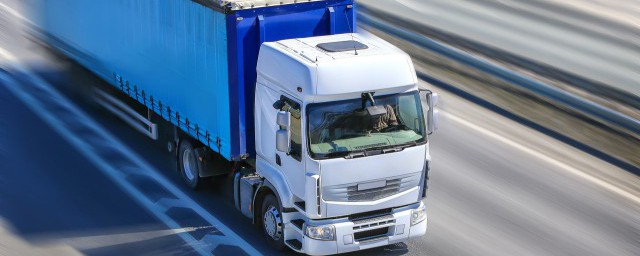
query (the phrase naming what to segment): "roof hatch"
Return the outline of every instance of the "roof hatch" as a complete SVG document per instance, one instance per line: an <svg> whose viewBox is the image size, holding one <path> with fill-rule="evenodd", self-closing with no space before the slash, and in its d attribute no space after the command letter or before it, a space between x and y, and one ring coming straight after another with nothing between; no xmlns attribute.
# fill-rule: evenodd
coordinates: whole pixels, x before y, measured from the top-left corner
<svg viewBox="0 0 640 256"><path fill-rule="evenodd" d="M317 47L325 51L330 52L341 52L357 50L364 50L369 48L368 46L360 42L352 40L348 40L350 41L342 41L336 42L322 43L317 45Z"/></svg>

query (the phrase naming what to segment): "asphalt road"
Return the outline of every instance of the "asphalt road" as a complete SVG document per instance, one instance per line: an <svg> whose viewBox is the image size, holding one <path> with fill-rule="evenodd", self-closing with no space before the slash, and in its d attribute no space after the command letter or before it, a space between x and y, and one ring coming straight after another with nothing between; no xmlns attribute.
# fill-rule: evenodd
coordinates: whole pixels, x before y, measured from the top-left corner
<svg viewBox="0 0 640 256"><path fill-rule="evenodd" d="M12 95L3 84L0 88L0 121L0 220L21 235L34 240L34 246L54 243L69 244L82 253L94 255L184 254L194 254L193 249L171 232L168 227L151 215L128 195L114 184L67 142L59 137L56 133Z"/></svg>
<svg viewBox="0 0 640 256"><path fill-rule="evenodd" d="M455 1L439 0L368 0L359 2L369 7L384 11L389 14L406 18L418 24L422 24L536 61L613 87L640 97L640 61L640 3L636 0L580 0L574 1L552 0L492 0L488 1L464 0Z"/></svg>
<svg viewBox="0 0 640 256"><path fill-rule="evenodd" d="M401 244L355 253L370 255L637 255L640 250L640 184L639 178L535 131L481 108L455 96L443 92L443 119L438 132L432 139L432 154L434 161L428 205L429 231L425 237ZM35 245L62 243L82 253L114 255L190 253L189 245L174 235L162 231L168 228L118 186L111 182L90 162L8 91L5 85L0 86L0 218L12 228L14 235ZM190 198L236 232L238 236L266 255L280 254L269 248L255 228L237 212L216 183L203 191L193 192L182 186L174 170L175 162L170 154L111 115L82 101L73 91L87 83L87 74L73 64L49 54L38 46L27 42L2 39L0 47L14 54L32 70L91 116L96 123L105 128ZM116 247L94 241L109 236ZM3 27L5 37L9 32Z"/></svg>

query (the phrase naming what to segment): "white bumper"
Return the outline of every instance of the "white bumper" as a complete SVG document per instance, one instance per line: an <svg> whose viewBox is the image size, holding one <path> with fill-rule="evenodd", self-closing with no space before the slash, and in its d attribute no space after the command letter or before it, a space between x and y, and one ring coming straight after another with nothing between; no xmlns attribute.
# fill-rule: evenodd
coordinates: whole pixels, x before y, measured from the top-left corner
<svg viewBox="0 0 640 256"><path fill-rule="evenodd" d="M424 203L420 202L412 205L395 209L389 214L392 216L360 220L354 222L346 218L335 220L323 220L319 221L309 220L310 225L321 225L330 224L335 226L336 237L336 241L324 241L316 240L303 236L302 247L301 252L311 255L328 255L355 251L378 247L405 241L411 238L423 236L426 232L428 218L411 227L411 213L413 209L417 209ZM383 235L379 233L386 231Z"/></svg>

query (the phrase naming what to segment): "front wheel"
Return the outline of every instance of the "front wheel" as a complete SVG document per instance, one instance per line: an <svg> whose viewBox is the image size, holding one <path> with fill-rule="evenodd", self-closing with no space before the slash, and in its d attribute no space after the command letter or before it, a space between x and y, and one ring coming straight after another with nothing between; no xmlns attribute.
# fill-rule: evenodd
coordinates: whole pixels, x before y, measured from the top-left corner
<svg viewBox="0 0 640 256"><path fill-rule="evenodd" d="M195 190L200 188L204 182L203 183L203 178L200 177L200 164L196 156L195 149L192 145L188 140L184 140L180 142L178 154L178 169L181 175L183 181L191 188Z"/></svg>
<svg viewBox="0 0 640 256"><path fill-rule="evenodd" d="M262 229L268 243L274 248L281 251L285 249L284 238L284 223L283 223L280 204L275 196L271 194L268 194L263 201L261 215Z"/></svg>

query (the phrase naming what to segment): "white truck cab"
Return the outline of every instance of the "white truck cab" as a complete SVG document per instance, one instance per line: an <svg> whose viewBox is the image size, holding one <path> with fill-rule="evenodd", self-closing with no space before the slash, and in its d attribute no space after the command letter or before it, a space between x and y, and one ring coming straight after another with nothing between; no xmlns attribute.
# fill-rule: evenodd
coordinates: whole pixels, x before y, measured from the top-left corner
<svg viewBox="0 0 640 256"><path fill-rule="evenodd" d="M246 215L252 217L277 244L283 244L297 251L313 255L325 255L353 251L391 244L424 235L427 227L425 207L422 200L426 194L430 158L428 138L433 129L435 96L429 92L420 93L414 68L410 56L379 38L352 34L335 35L264 43L261 48L257 68L257 81L255 97L256 168L254 176L238 176L235 181L252 186L239 186L240 199L254 197L236 204ZM262 189L275 193L275 199L259 200ZM429 98L424 106L422 98ZM247 188L252 192L242 192Z"/></svg>

